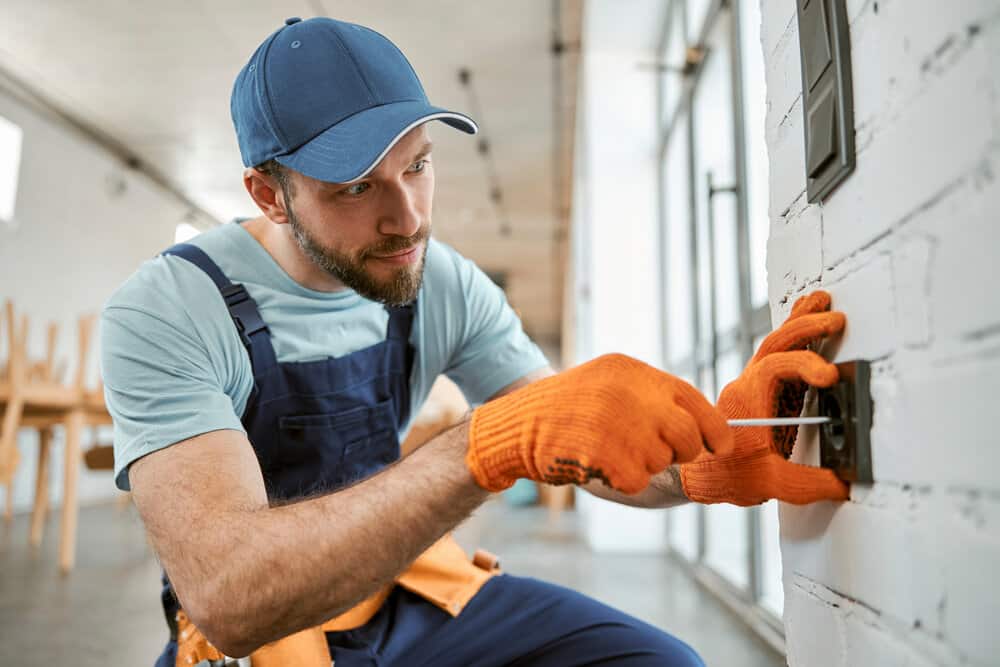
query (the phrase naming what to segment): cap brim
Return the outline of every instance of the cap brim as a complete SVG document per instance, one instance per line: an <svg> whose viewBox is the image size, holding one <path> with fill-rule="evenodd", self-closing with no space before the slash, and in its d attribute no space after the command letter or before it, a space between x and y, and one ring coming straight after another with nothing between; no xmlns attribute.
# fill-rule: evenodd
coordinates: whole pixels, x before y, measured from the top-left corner
<svg viewBox="0 0 1000 667"><path fill-rule="evenodd" d="M275 158L279 163L308 176L325 182L346 183L365 177L372 171L399 140L415 127L432 120L438 120L470 134L478 132L478 125L470 118L462 114L435 107L419 101L406 101L382 105L354 114L328 129L291 153Z"/></svg>

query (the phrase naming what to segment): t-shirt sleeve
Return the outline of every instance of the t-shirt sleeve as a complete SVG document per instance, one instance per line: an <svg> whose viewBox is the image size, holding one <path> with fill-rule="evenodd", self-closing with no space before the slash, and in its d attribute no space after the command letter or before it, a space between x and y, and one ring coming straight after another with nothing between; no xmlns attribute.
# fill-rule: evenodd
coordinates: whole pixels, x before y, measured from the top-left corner
<svg viewBox="0 0 1000 667"><path fill-rule="evenodd" d="M129 490L128 467L134 461L152 452L203 433L223 429L244 430L237 413L245 402L246 384L253 381L241 369L240 351L246 355L234 330L228 332L224 326L233 327L220 297L213 299L213 284L204 276L191 276L189 271L182 277L200 287L203 296L189 304L168 296L179 294L173 289L151 289L150 280L135 277L106 304L101 316L101 367L107 406L114 422L115 483L121 490ZM170 272L161 271L161 278L170 283ZM178 258L170 258L176 274ZM222 309L223 320L213 316ZM197 318L212 318L197 324ZM212 337L214 327L220 336Z"/></svg>
<svg viewBox="0 0 1000 667"><path fill-rule="evenodd" d="M539 348L523 330L521 321L507 301L504 292L481 270L469 260L450 250L457 275L456 287L461 293L456 295L454 313L460 319L458 329L461 333L444 373L461 388L471 405L482 403L506 386L532 372L548 365L547 359Z"/></svg>

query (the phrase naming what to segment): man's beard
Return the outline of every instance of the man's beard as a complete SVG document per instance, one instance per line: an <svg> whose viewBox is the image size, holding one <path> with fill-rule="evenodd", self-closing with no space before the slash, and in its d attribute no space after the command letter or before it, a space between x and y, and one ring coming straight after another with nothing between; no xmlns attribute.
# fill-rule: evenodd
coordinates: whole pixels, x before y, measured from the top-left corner
<svg viewBox="0 0 1000 667"><path fill-rule="evenodd" d="M289 206L287 212L292 231L301 249L315 264L364 297L391 306L404 306L414 301L421 285L430 233L429 225L421 228L413 237L392 236L377 244L366 248L354 256L325 247L309 234ZM379 282L365 268L366 260L377 255L387 255L399 252L416 245L421 242L425 242L421 257L417 263L394 269L391 278Z"/></svg>

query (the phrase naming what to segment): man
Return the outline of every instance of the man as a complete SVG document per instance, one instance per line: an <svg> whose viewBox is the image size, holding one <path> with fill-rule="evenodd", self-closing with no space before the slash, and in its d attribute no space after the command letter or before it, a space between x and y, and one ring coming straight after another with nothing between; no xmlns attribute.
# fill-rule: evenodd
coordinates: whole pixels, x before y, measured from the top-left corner
<svg viewBox="0 0 1000 667"><path fill-rule="evenodd" d="M232 95L233 118L245 167L243 182L263 216L212 230L144 265L110 300L103 314L103 368L109 407L116 420L116 482L131 492L165 572L164 605L172 636L157 665L185 664L253 653L254 664L338 665L571 665L576 664L701 665L693 650L673 637L572 591L471 564L446 534L490 496L522 478L577 485L610 500L651 507L686 501L756 503L774 496L797 502L846 498L846 488L828 472L793 466L785 460L793 432L732 433L726 417L797 414L806 385L828 386L837 380L836 368L805 348L809 341L840 331L844 319L821 293L799 302L788 324L772 335L741 377L725 391L717 411L689 384L624 355L609 355L555 375L495 286L470 262L430 237L434 176L428 121L438 120L473 134L472 119L430 105L411 66L393 44L368 28L327 19L289 19L258 48L237 78ZM399 462L399 438L440 372L451 376L477 408L469 418Z"/></svg>

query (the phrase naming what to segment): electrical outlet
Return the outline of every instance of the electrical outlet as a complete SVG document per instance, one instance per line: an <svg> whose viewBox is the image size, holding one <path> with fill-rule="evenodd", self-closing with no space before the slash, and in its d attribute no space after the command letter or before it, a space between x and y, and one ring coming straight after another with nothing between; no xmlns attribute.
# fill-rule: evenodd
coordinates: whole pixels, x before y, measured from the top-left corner
<svg viewBox="0 0 1000 667"><path fill-rule="evenodd" d="M818 415L829 417L833 420L820 426L820 466L833 470L841 479L851 482L873 483L870 434L872 426L873 408L870 392L870 363L865 359L837 364L841 380L831 388L818 390Z"/></svg>

